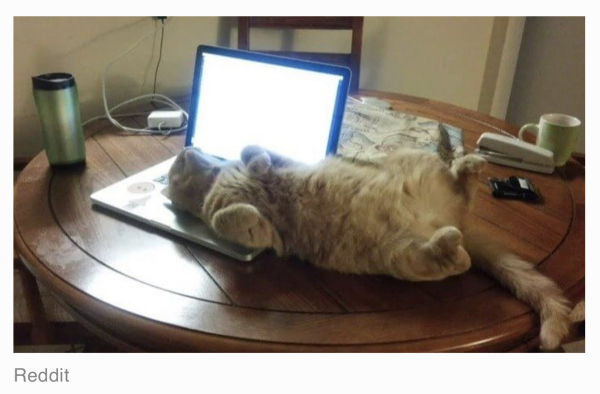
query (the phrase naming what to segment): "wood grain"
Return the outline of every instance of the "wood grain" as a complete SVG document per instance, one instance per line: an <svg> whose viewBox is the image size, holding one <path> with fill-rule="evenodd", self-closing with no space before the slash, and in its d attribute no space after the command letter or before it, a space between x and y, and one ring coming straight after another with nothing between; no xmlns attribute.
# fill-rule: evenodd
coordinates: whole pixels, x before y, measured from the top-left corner
<svg viewBox="0 0 600 394"><path fill-rule="evenodd" d="M229 299L218 287L184 246L167 238L160 232L98 209L93 209L89 197L92 193L121 180L132 173L123 174L119 169L118 164L132 172L138 169L126 167L131 160L115 163L94 139L89 139L86 145L88 166L85 171L77 172L68 171L54 173L50 195L51 207L57 223L78 247L95 258L98 262L139 281L187 296L220 302L229 303ZM116 145L122 149L136 140L129 137L115 137L122 142ZM149 157L161 157L151 151ZM106 149L111 149L112 145L108 145ZM151 137L140 137L146 139Z"/></svg>

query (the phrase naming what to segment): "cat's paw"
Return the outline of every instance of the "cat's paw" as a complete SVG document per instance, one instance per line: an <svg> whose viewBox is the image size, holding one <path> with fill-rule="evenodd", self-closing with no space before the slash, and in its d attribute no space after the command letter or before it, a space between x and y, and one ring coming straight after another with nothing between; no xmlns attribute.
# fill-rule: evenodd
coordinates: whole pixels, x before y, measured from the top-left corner
<svg viewBox="0 0 600 394"><path fill-rule="evenodd" d="M262 175L267 173L271 167L272 163L271 158L269 154L264 148L257 146L247 146L242 150L241 157L242 161L245 165L249 172L254 175Z"/></svg>
<svg viewBox="0 0 600 394"><path fill-rule="evenodd" d="M214 229L221 235L230 240L248 247L274 247L274 239L273 228L266 218L253 206L249 204L236 203L231 205L216 212L212 219L211 224Z"/></svg>
<svg viewBox="0 0 600 394"><path fill-rule="evenodd" d="M435 231L431 238L431 242L436 244L444 250L451 250L456 248L461 242L463 237L461 231L457 228L453 226L445 226Z"/></svg>
<svg viewBox="0 0 600 394"><path fill-rule="evenodd" d="M254 158L259 155L267 153L267 151L263 148L259 146L255 145L250 145L243 148L243 149L241 153L241 158L242 162L246 165Z"/></svg>
<svg viewBox="0 0 600 394"><path fill-rule="evenodd" d="M471 266L471 261L470 257L462 245L463 236L459 229L453 226L447 226L439 229L431 236L429 243L431 248L438 262L444 266L449 270L449 274L454 275L462 273L468 270Z"/></svg>
<svg viewBox="0 0 600 394"><path fill-rule="evenodd" d="M546 351L552 351L557 349L569 332L571 322L567 315L562 315L552 316L546 319L542 322L540 334L540 349Z"/></svg>
<svg viewBox="0 0 600 394"><path fill-rule="evenodd" d="M452 166L452 170L458 175L463 174L467 175L471 174L478 175L484 168L487 163L485 159L477 155L473 154L469 154L465 156L455 160Z"/></svg>

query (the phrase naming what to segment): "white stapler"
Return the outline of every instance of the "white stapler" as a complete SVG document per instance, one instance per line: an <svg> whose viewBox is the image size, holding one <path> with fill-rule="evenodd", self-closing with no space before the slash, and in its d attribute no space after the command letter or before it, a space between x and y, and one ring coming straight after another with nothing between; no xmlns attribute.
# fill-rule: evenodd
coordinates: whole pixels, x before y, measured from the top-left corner
<svg viewBox="0 0 600 394"><path fill-rule="evenodd" d="M481 156L491 163L520 168L533 171L550 174L554 172L554 155L552 151L540 147L523 141L518 139L487 132L481 135L478 141L478 148L474 152Z"/></svg>

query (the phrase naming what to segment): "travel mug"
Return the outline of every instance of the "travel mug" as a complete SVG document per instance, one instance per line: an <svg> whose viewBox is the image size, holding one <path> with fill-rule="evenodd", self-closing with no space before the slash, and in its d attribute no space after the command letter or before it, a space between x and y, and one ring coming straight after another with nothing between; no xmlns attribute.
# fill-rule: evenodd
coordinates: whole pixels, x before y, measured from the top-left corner
<svg viewBox="0 0 600 394"><path fill-rule="evenodd" d="M32 77L33 87L33 93L41 124L44 144L49 163L52 167L67 166L85 163L85 144L81 122L78 92L73 75L66 73L51 73Z"/></svg>

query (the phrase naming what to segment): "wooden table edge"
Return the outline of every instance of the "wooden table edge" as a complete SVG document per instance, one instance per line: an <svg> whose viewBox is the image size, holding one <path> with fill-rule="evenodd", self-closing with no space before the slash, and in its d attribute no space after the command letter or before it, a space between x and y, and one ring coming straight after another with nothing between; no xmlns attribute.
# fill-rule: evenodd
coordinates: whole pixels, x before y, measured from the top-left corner
<svg viewBox="0 0 600 394"><path fill-rule="evenodd" d="M143 347L143 343L135 343L129 335L134 332L138 333L142 331L161 336L166 336L171 340L178 338L170 349L159 347L151 350L166 351L220 351L231 352L246 351L253 352L276 351L308 352L337 351L353 352L364 351L418 351L422 349L433 352L450 351L470 351L481 352L486 351L511 350L505 347L507 343L519 346L537 336L539 328L536 315L531 312L483 329L427 340L390 343L343 345L334 345L281 343L233 338L190 330L136 315L96 299L72 286L57 276L34 255L25 244L15 224L15 242L18 253L29 270L49 289L76 311L94 311L93 314L76 313L85 325L93 324L102 332L95 332L106 339L106 335L102 335L103 328L97 327L96 321L121 321L111 334L127 344L133 349ZM583 297L585 281L581 280L565 291L571 294L571 299ZM492 330L496 331L503 326L511 329L491 339L485 334ZM527 329L519 328L516 321L527 322ZM475 333L481 338L474 341L472 337ZM178 335L171 335L174 329ZM444 343L450 339L453 344ZM498 349L499 344L505 345Z"/></svg>

